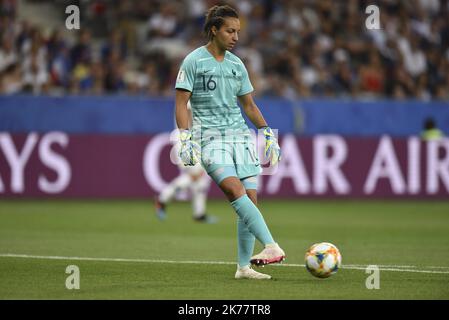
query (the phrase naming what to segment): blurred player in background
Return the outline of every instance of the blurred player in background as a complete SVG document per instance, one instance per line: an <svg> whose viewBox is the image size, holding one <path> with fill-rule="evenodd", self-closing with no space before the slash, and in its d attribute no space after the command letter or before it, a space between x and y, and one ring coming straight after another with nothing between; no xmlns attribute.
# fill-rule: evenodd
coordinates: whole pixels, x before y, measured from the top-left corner
<svg viewBox="0 0 449 320"><path fill-rule="evenodd" d="M238 99L246 115L257 128L263 130L266 140L265 153L273 166L280 160L280 149L273 132L264 119L251 94L253 90L246 68L240 59L230 52L238 40L238 34L240 30L240 23L237 12L228 5L211 7L207 13L204 29L209 41L206 45L198 48L189 54L183 61L176 80L176 117L181 143L180 156L185 165L192 166L201 161L203 166L227 197L238 216L238 264L235 279L271 279L271 276L253 270L250 264L261 265L280 262L285 259L285 253L274 240L257 205L257 176L262 172L249 129L238 105ZM252 257L256 237L264 246L262 252ZM189 116L187 104L190 99L193 118L192 126L189 125Z"/></svg>
<svg viewBox="0 0 449 320"><path fill-rule="evenodd" d="M182 161L177 161L180 171L180 175L170 182L155 199L156 212L157 216L160 220L165 220L167 217L167 206L176 196L180 192L188 191L192 201L193 219L198 222L208 223L212 224L219 220L215 217L207 214L206 211L207 193L208 193L211 181L200 164L198 163L193 166L184 166ZM191 119L191 107L189 102L187 106L188 107L189 119ZM180 146L175 144L175 150L174 154L178 154ZM178 137L175 141L179 141Z"/></svg>
<svg viewBox="0 0 449 320"><path fill-rule="evenodd" d="M426 141L433 140L437 140L443 138L444 135L442 131L437 127L435 122L433 118L429 117L425 119L423 127L423 131L421 133L421 138Z"/></svg>

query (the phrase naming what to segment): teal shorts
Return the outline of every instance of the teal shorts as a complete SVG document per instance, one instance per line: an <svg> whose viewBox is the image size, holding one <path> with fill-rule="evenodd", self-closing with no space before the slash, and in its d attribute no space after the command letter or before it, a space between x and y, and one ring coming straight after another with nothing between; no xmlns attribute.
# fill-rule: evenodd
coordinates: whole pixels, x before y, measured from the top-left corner
<svg viewBox="0 0 449 320"><path fill-rule="evenodd" d="M239 178L246 189L257 189L257 177L262 171L257 155L255 151L255 145L251 142L234 142L232 143L219 141L221 142L212 142L202 147L202 164L208 174L218 185L226 178L232 176Z"/></svg>

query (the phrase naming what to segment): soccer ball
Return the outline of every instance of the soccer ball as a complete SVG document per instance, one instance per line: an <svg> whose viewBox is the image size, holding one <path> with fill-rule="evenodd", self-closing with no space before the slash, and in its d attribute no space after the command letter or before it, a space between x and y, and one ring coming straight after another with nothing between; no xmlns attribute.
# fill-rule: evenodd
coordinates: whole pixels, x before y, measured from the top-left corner
<svg viewBox="0 0 449 320"><path fill-rule="evenodd" d="M342 258L340 253L338 249L335 245L325 242L321 242L323 243L318 243L311 246L306 253L305 258L305 265L308 271L313 275L320 278L325 278L329 277L333 274L335 274L340 267Z"/></svg>

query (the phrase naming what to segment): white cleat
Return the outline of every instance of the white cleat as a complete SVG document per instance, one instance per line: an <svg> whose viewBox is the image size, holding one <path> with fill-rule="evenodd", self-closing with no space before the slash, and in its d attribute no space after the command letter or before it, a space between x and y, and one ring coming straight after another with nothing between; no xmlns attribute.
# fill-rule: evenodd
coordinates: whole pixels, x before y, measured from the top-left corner
<svg viewBox="0 0 449 320"><path fill-rule="evenodd" d="M263 266L269 264L275 263L279 263L286 259L285 258L285 252L281 249L277 243L273 244L267 244L265 248L258 254L252 257L250 263L259 266Z"/></svg>
<svg viewBox="0 0 449 320"><path fill-rule="evenodd" d="M249 266L244 266L246 267L238 267L235 275L235 279L256 279L258 280L271 279L271 276L266 274L261 273L254 270Z"/></svg>

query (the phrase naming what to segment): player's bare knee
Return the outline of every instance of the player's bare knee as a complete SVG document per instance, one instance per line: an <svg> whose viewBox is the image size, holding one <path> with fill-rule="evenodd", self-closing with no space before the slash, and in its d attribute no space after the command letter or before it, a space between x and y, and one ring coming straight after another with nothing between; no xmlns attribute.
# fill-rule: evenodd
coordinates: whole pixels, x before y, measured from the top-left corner
<svg viewBox="0 0 449 320"><path fill-rule="evenodd" d="M231 188L230 188L225 191L224 191L226 195L230 201L233 201L239 198L243 195L245 194L245 193L244 189L237 187L233 187Z"/></svg>
<svg viewBox="0 0 449 320"><path fill-rule="evenodd" d="M220 185L220 187L230 201L233 201L239 198L246 193L244 188L240 181L236 178L235 179L229 178L231 179L225 179Z"/></svg>

